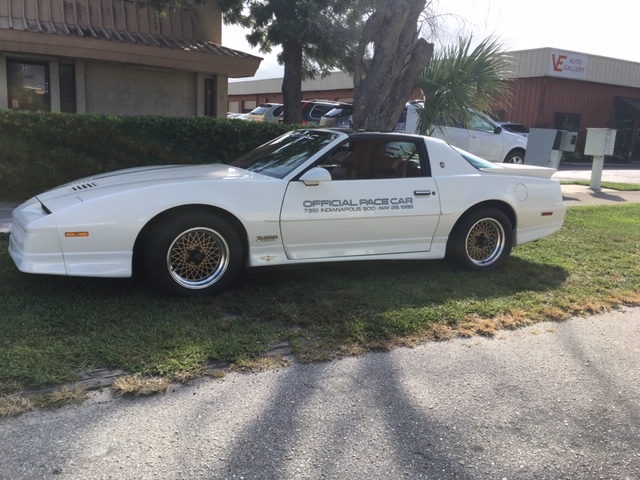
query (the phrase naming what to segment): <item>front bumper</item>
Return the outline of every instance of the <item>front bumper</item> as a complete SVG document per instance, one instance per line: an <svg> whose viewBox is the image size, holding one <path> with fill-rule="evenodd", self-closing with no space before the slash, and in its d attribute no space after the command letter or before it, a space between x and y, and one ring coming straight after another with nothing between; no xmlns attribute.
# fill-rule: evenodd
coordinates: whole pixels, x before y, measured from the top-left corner
<svg viewBox="0 0 640 480"><path fill-rule="evenodd" d="M54 216L45 211L39 201L34 198L16 208L13 212L13 217L9 248L9 252L18 269L23 272L31 273L63 275L67 274L61 247L58 236Z"/></svg>

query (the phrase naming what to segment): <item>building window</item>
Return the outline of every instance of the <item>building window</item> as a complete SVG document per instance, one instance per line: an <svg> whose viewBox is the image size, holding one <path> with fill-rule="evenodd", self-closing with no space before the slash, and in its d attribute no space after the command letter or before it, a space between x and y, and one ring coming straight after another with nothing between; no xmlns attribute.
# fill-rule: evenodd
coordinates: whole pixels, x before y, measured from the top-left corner
<svg viewBox="0 0 640 480"><path fill-rule="evenodd" d="M7 60L8 80L8 98L9 108L21 110L40 111L50 111L49 71L49 67L47 63L18 60Z"/></svg>
<svg viewBox="0 0 640 480"><path fill-rule="evenodd" d="M240 113L240 102L238 101L229 101L228 104L228 112L231 113Z"/></svg>
<svg viewBox="0 0 640 480"><path fill-rule="evenodd" d="M216 116L217 113L216 108L216 104L217 98L216 94L217 86L217 81L216 77L212 78L205 78L205 107L204 112L205 116Z"/></svg>
<svg viewBox="0 0 640 480"><path fill-rule="evenodd" d="M554 112L554 127L555 129L571 131L578 132L580 128L581 115L577 113Z"/></svg>
<svg viewBox="0 0 640 480"><path fill-rule="evenodd" d="M70 113L76 113L77 110L76 101L75 66L71 64L59 64L60 104L61 112Z"/></svg>

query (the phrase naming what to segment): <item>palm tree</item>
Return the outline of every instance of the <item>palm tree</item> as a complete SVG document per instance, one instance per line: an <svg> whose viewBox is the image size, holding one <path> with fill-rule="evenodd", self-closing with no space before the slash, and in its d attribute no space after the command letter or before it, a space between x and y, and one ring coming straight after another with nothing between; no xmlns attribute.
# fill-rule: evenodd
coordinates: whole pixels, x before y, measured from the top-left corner
<svg viewBox="0 0 640 480"><path fill-rule="evenodd" d="M470 52L471 38L460 38L457 45L446 47L440 52L435 53L429 65L418 78L418 85L424 96L424 103L418 109L419 118L418 129L420 134L431 135L436 128L457 123L469 124L468 107L488 114L498 105L508 105L509 85L509 59L503 50L503 43L495 38L489 36Z"/></svg>

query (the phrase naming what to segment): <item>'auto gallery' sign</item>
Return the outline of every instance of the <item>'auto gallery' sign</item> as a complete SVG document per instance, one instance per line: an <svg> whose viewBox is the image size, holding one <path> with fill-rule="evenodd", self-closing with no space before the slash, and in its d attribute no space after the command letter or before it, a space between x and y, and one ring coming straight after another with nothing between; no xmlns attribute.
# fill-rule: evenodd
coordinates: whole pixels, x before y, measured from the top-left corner
<svg viewBox="0 0 640 480"><path fill-rule="evenodd" d="M549 74L551 75L569 78L580 79L586 79L586 75L588 64L588 58L586 55L552 50L550 55Z"/></svg>

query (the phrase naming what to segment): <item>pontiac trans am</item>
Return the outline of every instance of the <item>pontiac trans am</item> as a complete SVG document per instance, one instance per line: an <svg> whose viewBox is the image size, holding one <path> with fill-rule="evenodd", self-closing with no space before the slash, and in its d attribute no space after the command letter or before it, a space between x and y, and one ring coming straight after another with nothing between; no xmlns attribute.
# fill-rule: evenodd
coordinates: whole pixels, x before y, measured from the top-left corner
<svg viewBox="0 0 640 480"><path fill-rule="evenodd" d="M399 133L373 133L323 129L307 129L289 132L226 164L146 167L123 170L81 179L32 197L14 210L9 252L19 270L30 273L96 277L131 277L135 266L140 264L155 287L166 294L189 296L217 293L230 285L244 267L352 260L449 259L460 269L485 270L501 266L513 247L551 235L562 227L566 211L559 183L551 178L554 169L521 165L492 164L435 138Z"/></svg>

